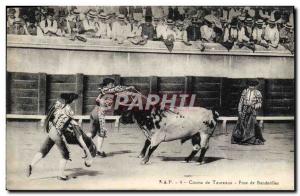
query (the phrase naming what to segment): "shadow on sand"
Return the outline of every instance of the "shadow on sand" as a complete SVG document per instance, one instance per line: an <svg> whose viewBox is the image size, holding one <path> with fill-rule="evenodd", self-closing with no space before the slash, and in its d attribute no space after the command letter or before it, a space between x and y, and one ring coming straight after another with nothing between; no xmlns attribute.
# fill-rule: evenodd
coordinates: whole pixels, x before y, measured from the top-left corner
<svg viewBox="0 0 300 196"><path fill-rule="evenodd" d="M159 156L157 157L161 158L162 161L176 161L180 162L181 161L185 161L185 158L187 157L169 157L163 156ZM226 159L222 157L205 157L205 163L208 164L206 163L211 163L219 160ZM192 160L196 160L199 158L197 157L196 157Z"/></svg>
<svg viewBox="0 0 300 196"><path fill-rule="evenodd" d="M115 155L127 154L128 153L133 153L133 151L129 150L122 150L120 151L116 151L107 153L107 157L111 157Z"/></svg>
<svg viewBox="0 0 300 196"><path fill-rule="evenodd" d="M67 169L65 170L72 173L68 176L71 178L76 178L82 176L97 176L103 174L102 172L94 170L88 170L81 168L73 168L71 169Z"/></svg>

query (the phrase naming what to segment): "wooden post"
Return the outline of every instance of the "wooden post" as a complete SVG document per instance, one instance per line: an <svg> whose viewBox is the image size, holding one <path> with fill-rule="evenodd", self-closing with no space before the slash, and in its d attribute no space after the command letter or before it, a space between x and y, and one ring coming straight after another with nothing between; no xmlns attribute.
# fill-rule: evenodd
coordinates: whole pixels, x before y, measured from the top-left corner
<svg viewBox="0 0 300 196"><path fill-rule="evenodd" d="M158 92L158 77L156 76L150 76L149 81L150 81L149 84L149 94L157 94Z"/></svg>
<svg viewBox="0 0 300 196"><path fill-rule="evenodd" d="M266 102L267 98L266 96L267 96L266 80L262 79L259 79L260 85L259 83L258 90L261 92L262 96L262 108L258 110L258 111L257 115L260 116L264 116L265 114L265 112L267 104Z"/></svg>
<svg viewBox="0 0 300 196"><path fill-rule="evenodd" d="M75 103L75 114L80 115L82 115L83 111L83 74L77 73L76 76L76 92L79 96L76 102Z"/></svg>
<svg viewBox="0 0 300 196"><path fill-rule="evenodd" d="M45 115L46 113L46 96L47 78L46 80L47 76L46 73L39 73L38 78L38 114L41 115Z"/></svg>
<svg viewBox="0 0 300 196"><path fill-rule="evenodd" d="M115 81L116 85L120 85L121 80L120 82L121 78L120 75L115 74L111 76L115 79Z"/></svg>
<svg viewBox="0 0 300 196"><path fill-rule="evenodd" d="M184 91L185 94L192 94L193 90L193 77L191 76L185 76L185 80Z"/></svg>

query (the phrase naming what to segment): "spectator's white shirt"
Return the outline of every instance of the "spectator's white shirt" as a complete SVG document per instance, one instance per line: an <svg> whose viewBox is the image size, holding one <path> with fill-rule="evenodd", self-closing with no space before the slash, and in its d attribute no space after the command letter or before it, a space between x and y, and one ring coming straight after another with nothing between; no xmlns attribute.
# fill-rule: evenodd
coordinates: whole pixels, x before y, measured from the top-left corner
<svg viewBox="0 0 300 196"><path fill-rule="evenodd" d="M51 27L51 24L52 22L48 19L44 20L43 19L40 23L40 27L44 33L45 34L49 32L56 33L58 29L57 27L57 23L56 20L53 20L53 25ZM47 20L48 25L46 28L46 21Z"/></svg>
<svg viewBox="0 0 300 196"><path fill-rule="evenodd" d="M119 21L115 21L112 26L112 37L114 40L125 41L123 40L127 39L131 32L131 28L130 24L121 25Z"/></svg>
<svg viewBox="0 0 300 196"><path fill-rule="evenodd" d="M170 36L173 36L174 38L175 39L176 39L176 35L175 31L167 27L164 32L162 36L164 38L162 39L166 39Z"/></svg>
<svg viewBox="0 0 300 196"><path fill-rule="evenodd" d="M264 37L266 41L270 41L273 47L277 47L279 42L279 32L276 26L274 28L270 28L268 24L265 30L265 37Z"/></svg>
<svg viewBox="0 0 300 196"><path fill-rule="evenodd" d="M186 41L187 43L187 31L185 30L180 30L176 28L175 30L176 36L176 40L181 41Z"/></svg>
<svg viewBox="0 0 300 196"><path fill-rule="evenodd" d="M256 27L255 29L254 27L252 34L253 40L261 41L263 39L262 36L264 33L264 29L262 28L260 29Z"/></svg>
<svg viewBox="0 0 300 196"><path fill-rule="evenodd" d="M142 26L141 26L138 24L133 24L131 28L133 29L131 29L131 33L130 36L132 37L137 36L141 36L142 32Z"/></svg>
<svg viewBox="0 0 300 196"><path fill-rule="evenodd" d="M84 19L86 20L83 20L83 26L85 31L92 30L94 30L96 32L98 28L98 27L95 21L89 21L88 19Z"/></svg>
<svg viewBox="0 0 300 196"><path fill-rule="evenodd" d="M155 27L153 28L156 28L157 38L163 37L163 35L166 31L167 28L164 24L160 23Z"/></svg>
<svg viewBox="0 0 300 196"><path fill-rule="evenodd" d="M239 29L238 34L238 41L240 42L247 41L251 40L245 35L245 27L241 27L243 28Z"/></svg>
<svg viewBox="0 0 300 196"><path fill-rule="evenodd" d="M96 36L101 36L101 38L106 39L112 38L111 37L112 31L110 26L109 23L104 23L100 21L97 23L99 24L99 28L96 34Z"/></svg>
<svg viewBox="0 0 300 196"><path fill-rule="evenodd" d="M204 25L200 27L201 38L202 38L208 41L212 40L215 36L215 33L212 28L210 28L206 25Z"/></svg>
<svg viewBox="0 0 300 196"><path fill-rule="evenodd" d="M228 26L225 30L224 37L224 42L225 42L229 41L229 37L234 38L234 39L238 38L238 30L233 28L229 29Z"/></svg>

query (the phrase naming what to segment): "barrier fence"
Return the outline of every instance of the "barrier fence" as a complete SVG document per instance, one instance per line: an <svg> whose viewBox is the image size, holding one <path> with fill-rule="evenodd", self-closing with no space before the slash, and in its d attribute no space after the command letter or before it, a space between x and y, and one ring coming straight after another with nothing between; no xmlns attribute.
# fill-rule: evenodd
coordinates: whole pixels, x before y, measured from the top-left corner
<svg viewBox="0 0 300 196"><path fill-rule="evenodd" d="M79 99L71 106L74 108L76 115L85 115L90 113L95 104L95 100L99 93L98 89L99 85L103 78L108 76L114 78L117 84L135 86L138 90L144 94L152 93L153 94L174 94L179 93L192 94L196 94L195 106L199 106L209 108L216 108L222 116L235 116L237 112L237 106L242 91L246 86L246 82L247 78L206 77L194 76L168 77L153 76L145 77L123 77L119 75L85 75L80 73L72 75L60 75L40 73L7 72L7 98L6 109L8 114L44 115L48 109L61 92L75 92L79 94ZM263 97L263 108L259 111L259 115L264 116L294 116L295 110L295 88L294 79L265 79L261 78L258 88L262 93Z"/></svg>

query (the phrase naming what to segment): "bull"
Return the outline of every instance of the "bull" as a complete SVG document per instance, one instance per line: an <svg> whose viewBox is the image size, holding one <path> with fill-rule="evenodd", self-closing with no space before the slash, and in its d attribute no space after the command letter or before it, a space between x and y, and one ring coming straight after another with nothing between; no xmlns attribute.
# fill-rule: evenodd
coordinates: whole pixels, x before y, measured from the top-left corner
<svg viewBox="0 0 300 196"><path fill-rule="evenodd" d="M200 150L200 155L198 159L198 164L203 164L204 160L205 154L209 147L209 139L213 134L217 124L217 119L219 115L217 111L200 107L176 108L176 110L164 109L157 109L154 107L148 110L134 110L134 109L122 114L122 119L124 122L135 121L144 132L146 139L143 147L140 153L139 157L144 159L140 162L145 165L149 160L152 154L162 142L167 142L177 140L181 140L182 143L191 139L193 149L189 156L185 158L185 162L190 162Z"/></svg>

